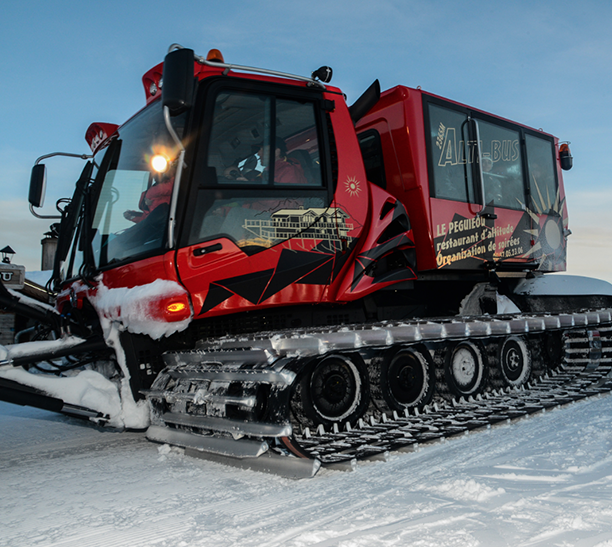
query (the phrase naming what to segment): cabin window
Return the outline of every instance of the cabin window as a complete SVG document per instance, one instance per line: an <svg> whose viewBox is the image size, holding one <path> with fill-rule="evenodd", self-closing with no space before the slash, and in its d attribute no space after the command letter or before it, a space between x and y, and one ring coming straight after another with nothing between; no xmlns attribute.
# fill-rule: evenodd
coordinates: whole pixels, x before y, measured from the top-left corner
<svg viewBox="0 0 612 547"><path fill-rule="evenodd" d="M549 140L527 134L526 137L526 145L529 173L529 185L531 198L533 202L529 204L530 208L535 207L535 211L546 212L552 209L557 211L560 198L556 179L555 166L555 152L553 143Z"/></svg>
<svg viewBox="0 0 612 547"><path fill-rule="evenodd" d="M485 193L485 205L514 209L522 209L525 202L525 193L523 179L523 167L519 132L491 123L479 120L480 152Z"/></svg>
<svg viewBox="0 0 612 547"><path fill-rule="evenodd" d="M377 130L368 130L358 135L359 143L367 175L367 179L371 182L384 189L386 188L386 181L383 157L380 135Z"/></svg>
<svg viewBox="0 0 612 547"><path fill-rule="evenodd" d="M475 144L468 135L467 114L430 104L429 110L430 118L430 146L432 153L432 161L434 196L438 198L467 202L475 202L472 175L472 166L475 156Z"/></svg>
<svg viewBox="0 0 612 547"><path fill-rule="evenodd" d="M214 97L214 107L209 115L210 136L208 140L207 165L198 192L188 240L189 244L222 237L229 238L246 253L253 254L289 239L309 239L336 221L329 208L330 195L323 183L320 153L319 107L316 100L289 98L283 92L276 95L272 92L221 88Z"/></svg>
<svg viewBox="0 0 612 547"><path fill-rule="evenodd" d="M208 166L215 169L217 184L276 185L295 185L322 186L322 182L317 128L314 103L280 98L270 95L232 91L221 92L216 96L208 154Z"/></svg>
<svg viewBox="0 0 612 547"><path fill-rule="evenodd" d="M429 141L431 173L433 180L432 197L472 203L479 203L488 206L519 210L524 208L526 201L525 192L524 153L521 144L521 130L508 124L498 123L490 117L460 109L456 110L429 103ZM482 172L482 189L479 181Z"/></svg>

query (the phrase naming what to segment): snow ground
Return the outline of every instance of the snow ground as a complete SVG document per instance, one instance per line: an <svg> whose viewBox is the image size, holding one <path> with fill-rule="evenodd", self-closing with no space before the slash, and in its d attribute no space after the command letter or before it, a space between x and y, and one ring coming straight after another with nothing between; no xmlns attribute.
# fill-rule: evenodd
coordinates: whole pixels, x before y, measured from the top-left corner
<svg viewBox="0 0 612 547"><path fill-rule="evenodd" d="M360 464L355 472L321 471L313 479L297 481L232 468L184 456L179 450L147 442L142 433L109 431L70 418L0 402L0 545L45 547L144 546L337 546L342 547L437 546L587 546L612 547L612 397L606 395L438 444L421 447L414 453L391 455L389 461Z"/></svg>

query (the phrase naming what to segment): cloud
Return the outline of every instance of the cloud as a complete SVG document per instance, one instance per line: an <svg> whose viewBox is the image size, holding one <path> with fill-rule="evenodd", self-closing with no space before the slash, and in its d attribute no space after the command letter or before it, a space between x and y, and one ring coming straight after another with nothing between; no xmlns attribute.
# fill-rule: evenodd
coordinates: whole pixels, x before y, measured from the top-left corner
<svg viewBox="0 0 612 547"><path fill-rule="evenodd" d="M612 209L612 190L605 190L594 192L575 191L570 189L567 193L567 198L570 222L569 226L572 232L568 240L568 273L599 278L612 282L612 224L609 213Z"/></svg>

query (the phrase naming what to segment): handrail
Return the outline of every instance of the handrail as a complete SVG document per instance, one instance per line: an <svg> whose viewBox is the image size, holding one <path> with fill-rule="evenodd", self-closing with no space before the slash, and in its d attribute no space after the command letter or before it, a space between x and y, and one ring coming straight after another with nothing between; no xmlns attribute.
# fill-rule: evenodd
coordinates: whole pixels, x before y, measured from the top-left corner
<svg viewBox="0 0 612 547"><path fill-rule="evenodd" d="M217 68L220 67L228 69L226 70L237 70L245 72L251 72L283 77L306 82L312 86L317 86L326 89L326 86L321 82L311 77L307 77L273 70L225 63L226 62L210 61L205 58L205 57L194 54L194 57L197 62L204 65ZM176 49L184 49L184 47L176 43L169 46L168 53Z"/></svg>

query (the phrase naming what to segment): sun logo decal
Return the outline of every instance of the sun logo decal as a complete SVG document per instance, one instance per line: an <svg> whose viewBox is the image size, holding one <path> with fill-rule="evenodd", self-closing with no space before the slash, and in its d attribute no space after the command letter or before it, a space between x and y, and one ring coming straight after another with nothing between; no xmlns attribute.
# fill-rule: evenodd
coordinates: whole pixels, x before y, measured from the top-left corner
<svg viewBox="0 0 612 547"><path fill-rule="evenodd" d="M565 253L565 235L568 225L568 218L563 216L565 199L560 199L560 193L558 189L556 196L551 197L546 191L546 196L543 195L534 176L534 184L537 195L532 196L533 209L524 207L532 222L532 228L526 231L532 238L533 246L528 252L524 254L522 258L539 257L541 261L540 268L551 271L559 269L558 262L564 259Z"/></svg>
<svg viewBox="0 0 612 547"><path fill-rule="evenodd" d="M348 194L353 197L358 196L361 190L360 182L354 177L348 177L345 183L345 188Z"/></svg>

